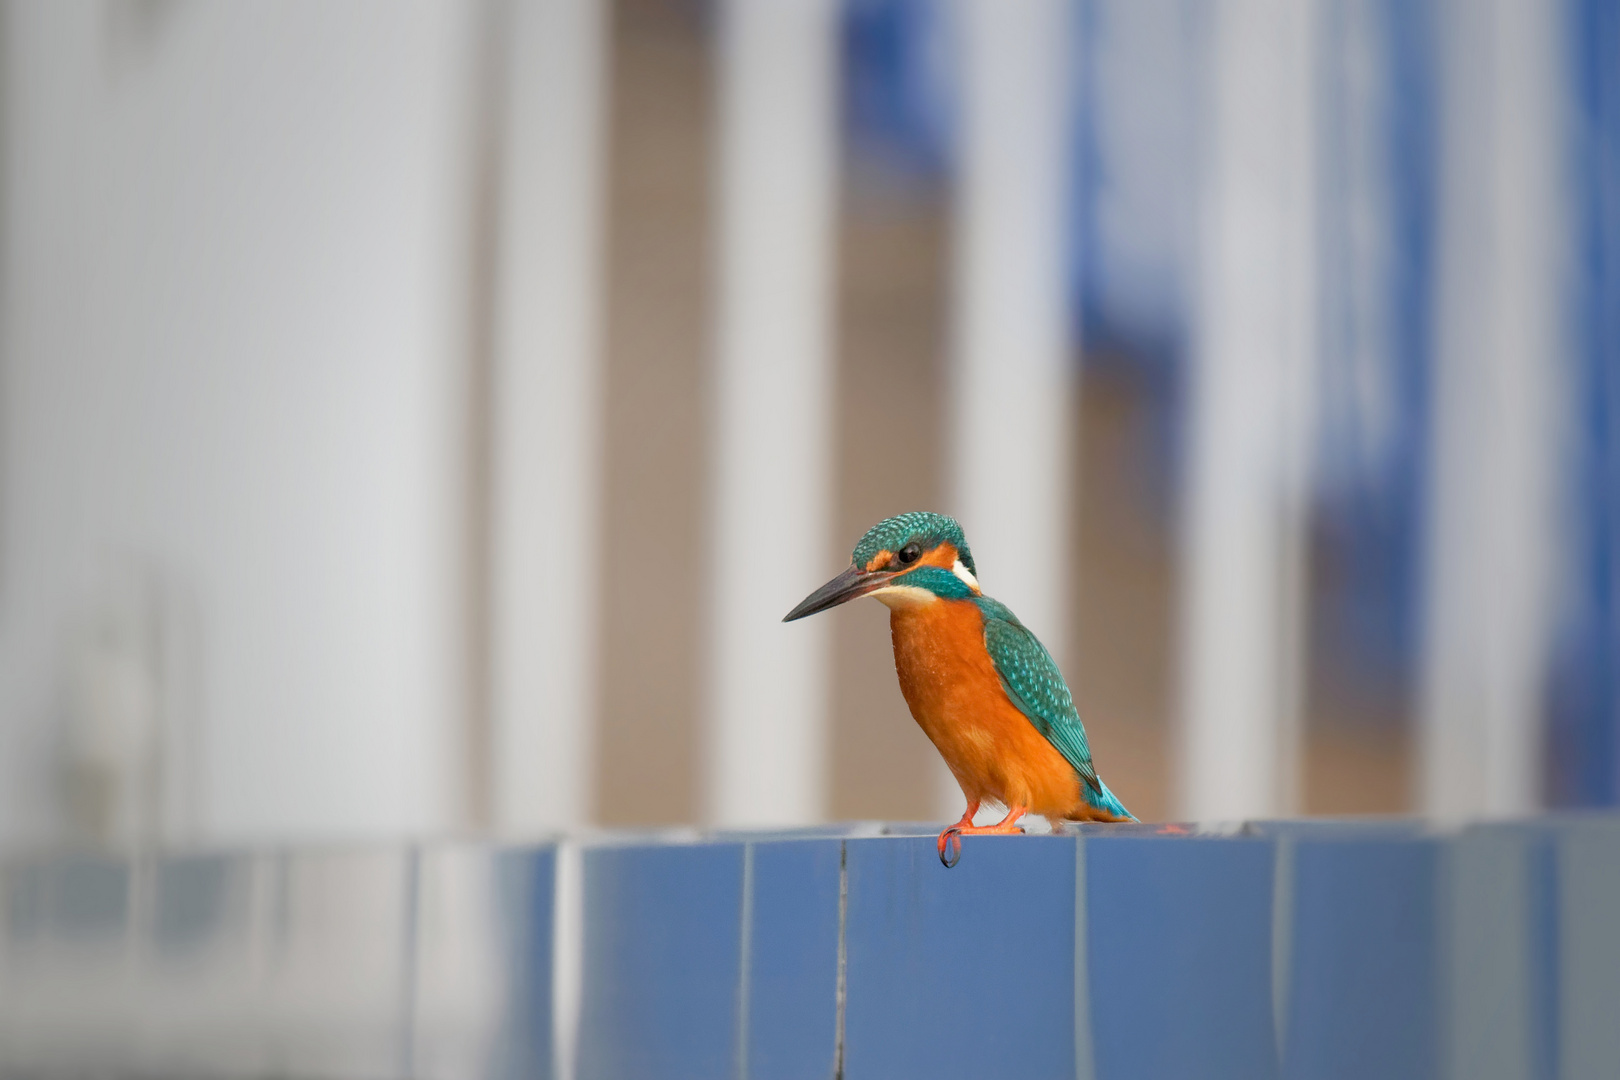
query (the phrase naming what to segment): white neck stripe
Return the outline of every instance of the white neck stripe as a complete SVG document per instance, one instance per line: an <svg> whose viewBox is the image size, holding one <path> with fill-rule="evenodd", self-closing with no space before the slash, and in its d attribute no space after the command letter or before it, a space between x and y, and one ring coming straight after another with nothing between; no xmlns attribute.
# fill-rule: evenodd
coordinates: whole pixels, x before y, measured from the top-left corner
<svg viewBox="0 0 1620 1080"><path fill-rule="evenodd" d="M967 568L960 559L957 559L952 569L953 573L976 594L981 591L975 576Z"/></svg>

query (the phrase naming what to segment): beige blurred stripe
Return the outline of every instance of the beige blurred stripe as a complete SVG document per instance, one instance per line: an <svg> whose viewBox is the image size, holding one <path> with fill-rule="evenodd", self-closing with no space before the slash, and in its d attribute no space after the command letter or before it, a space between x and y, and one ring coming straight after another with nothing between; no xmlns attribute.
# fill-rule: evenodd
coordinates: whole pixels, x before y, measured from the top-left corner
<svg viewBox="0 0 1620 1080"><path fill-rule="evenodd" d="M948 209L943 192L885 190L880 182L846 176L840 233L837 354L837 519L829 575L841 568L862 532L884 517L911 510L943 509L943 411ZM886 609L863 601L826 614L835 622L832 651L832 816L836 819L920 819L934 817L937 801L935 752L908 713L895 678Z"/></svg>
<svg viewBox="0 0 1620 1080"><path fill-rule="evenodd" d="M705 379L708 342L712 108L710 47L696 6L649 0L617 0L612 11L607 275L605 481L601 562L602 637L597 820L606 826L691 822L697 814L698 690L703 602L706 441Z"/></svg>
<svg viewBox="0 0 1620 1080"><path fill-rule="evenodd" d="M1083 416L1076 422L1079 460L1070 473L1080 490L1070 497L1077 519L1071 526L1071 563L1079 567L1069 584L1070 649L1060 661L1086 729L1099 773L1128 808L1143 821L1164 820L1170 813L1170 717L1173 704L1173 630L1175 623L1175 565L1169 516L1154 508L1149 402L1147 388L1124 376L1088 372L1078 406Z"/></svg>

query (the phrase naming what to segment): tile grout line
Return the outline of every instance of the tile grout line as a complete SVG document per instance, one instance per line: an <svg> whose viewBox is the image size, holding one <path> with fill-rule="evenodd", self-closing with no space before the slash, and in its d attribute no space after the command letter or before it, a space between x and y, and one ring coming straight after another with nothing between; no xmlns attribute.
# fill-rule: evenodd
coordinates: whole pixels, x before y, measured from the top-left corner
<svg viewBox="0 0 1620 1080"><path fill-rule="evenodd" d="M844 1080L846 1004L847 1000L847 924L848 890L847 841L840 841L837 961L835 995L835 1047L834 1080Z"/></svg>
<svg viewBox="0 0 1620 1080"><path fill-rule="evenodd" d="M1275 1044L1279 1070L1284 1066L1288 1015L1288 996L1290 992L1293 902L1294 838L1284 835L1275 842L1273 862L1272 935L1272 1006Z"/></svg>
<svg viewBox="0 0 1620 1080"><path fill-rule="evenodd" d="M747 1080L748 1075L750 1003L751 988L750 984L754 901L754 843L745 841L743 848L739 929L739 962L735 1062L737 1080Z"/></svg>
<svg viewBox="0 0 1620 1080"><path fill-rule="evenodd" d="M397 1052L402 1076L415 1076L417 1013L419 1005L419 968L422 943L421 916L421 876L423 872L421 848L413 844L408 850L405 861L404 881L405 891L403 972L399 1005L402 1019L400 1040Z"/></svg>
<svg viewBox="0 0 1620 1080"><path fill-rule="evenodd" d="M1548 1077L1565 1076L1562 1016L1564 997L1562 956L1564 919L1559 913L1562 902L1562 851L1566 848L1561 837L1539 836L1527 842L1525 849L1526 868L1519 873L1527 894L1527 917L1530 925L1526 931L1531 990L1529 1004L1533 1036L1531 1068Z"/></svg>
<svg viewBox="0 0 1620 1080"><path fill-rule="evenodd" d="M1075 861L1074 978L1074 1063L1076 1080L1095 1080L1095 1058L1091 1026L1089 986L1088 916L1085 835L1080 833L1076 838Z"/></svg>
<svg viewBox="0 0 1620 1080"><path fill-rule="evenodd" d="M1441 846L1437 857L1431 913L1435 921L1435 941L1433 990L1435 1006L1435 1075L1440 1078L1459 1076L1458 1034L1460 1018L1465 1007L1461 989L1465 984L1459 972L1459 922L1454 916L1458 910L1458 877L1460 873L1456 847L1448 842ZM1536 1075L1527 1067L1524 1076ZM1522 873L1517 878L1524 880Z"/></svg>

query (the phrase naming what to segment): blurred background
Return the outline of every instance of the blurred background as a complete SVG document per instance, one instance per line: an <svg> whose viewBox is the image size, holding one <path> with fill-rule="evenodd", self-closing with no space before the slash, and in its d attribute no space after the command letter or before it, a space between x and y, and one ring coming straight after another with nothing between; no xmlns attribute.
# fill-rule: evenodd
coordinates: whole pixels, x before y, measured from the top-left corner
<svg viewBox="0 0 1620 1080"><path fill-rule="evenodd" d="M862 531L886 515L926 507L961 518L990 592L1013 608L1060 658L1109 785L1144 819L1409 812L1456 818L1618 802L1620 773L1620 6L1607 0L961 0L492 0L470 3L5 2L0 28L0 844L197 843L480 833L517 837L585 827L955 818L960 798L900 698L877 604L783 627L781 614L843 566Z"/></svg>

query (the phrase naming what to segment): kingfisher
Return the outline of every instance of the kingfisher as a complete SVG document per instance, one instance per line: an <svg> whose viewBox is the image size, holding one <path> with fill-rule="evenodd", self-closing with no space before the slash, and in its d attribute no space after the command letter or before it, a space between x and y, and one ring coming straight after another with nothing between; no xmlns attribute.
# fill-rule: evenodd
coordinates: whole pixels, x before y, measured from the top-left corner
<svg viewBox="0 0 1620 1080"><path fill-rule="evenodd" d="M888 518L870 529L854 548L850 567L805 598L782 620L787 623L867 595L888 606L897 677L911 714L944 759L967 800L963 817L938 835L940 860L949 868L959 859L963 834L1018 834L1022 816L1034 812L1052 820L1135 821L1098 775L1083 726L1066 683L1048 651L1006 606L981 592L974 560L958 521L939 513L911 512ZM1006 808L1006 817L994 825L974 826L974 816L987 799Z"/></svg>

